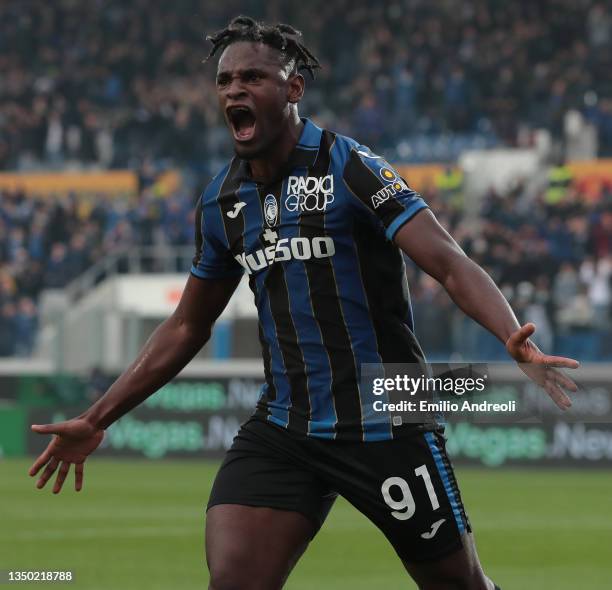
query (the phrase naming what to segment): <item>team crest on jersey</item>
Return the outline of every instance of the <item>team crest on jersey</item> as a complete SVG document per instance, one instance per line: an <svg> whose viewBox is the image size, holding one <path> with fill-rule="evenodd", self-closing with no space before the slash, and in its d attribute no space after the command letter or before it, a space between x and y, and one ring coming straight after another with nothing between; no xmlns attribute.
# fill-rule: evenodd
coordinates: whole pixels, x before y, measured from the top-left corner
<svg viewBox="0 0 612 590"><path fill-rule="evenodd" d="M265 197L264 204L264 214L265 220L269 227L273 227L277 224L278 218L278 204L276 199L273 194L269 194Z"/></svg>

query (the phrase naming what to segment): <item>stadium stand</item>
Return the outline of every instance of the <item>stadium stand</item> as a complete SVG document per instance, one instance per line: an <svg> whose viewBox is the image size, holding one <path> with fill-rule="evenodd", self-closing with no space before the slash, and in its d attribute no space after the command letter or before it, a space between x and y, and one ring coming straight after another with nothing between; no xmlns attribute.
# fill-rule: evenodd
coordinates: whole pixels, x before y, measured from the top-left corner
<svg viewBox="0 0 612 590"><path fill-rule="evenodd" d="M84 164L123 168L147 155L186 164L208 172L227 151L228 144L216 106L212 66L201 65L206 52L203 36L217 29L248 5L253 16L299 23L324 67L307 94L303 112L315 113L325 125L385 150L389 159L395 159L398 148L413 145L415 149L399 149L403 159L455 159L458 151L479 141L515 145L526 129L547 128L556 138L562 134L565 112L574 108L598 128L600 155L612 155L612 16L603 3L591 0L557 0L550 2L475 0L462 2L411 0L377 3L360 0L313 0L307 3L241 2L204 3L193 0L172 3L106 0L93 11L89 5L66 0L51 3L6 1L0 9L0 170Z"/></svg>
<svg viewBox="0 0 612 590"><path fill-rule="evenodd" d="M323 66L316 83L310 84L302 110L327 127L359 138L397 162L455 161L465 149L520 144L532 129L547 129L553 138L561 138L567 112L577 110L597 131L599 156L612 156L612 14L601 1L505 2L474 0L460 3L411 0L383 3L349 0L291 3L227 0L221 4L184 0L175 3L105 0L97 9L69 0L51 3L7 1L0 4L0 170L22 171L105 168L140 169L140 188L134 199L97 194L43 197L18 190L0 190L0 356L29 356L34 349L38 323L37 300L43 288L62 288L105 255L135 245L189 246L192 242L193 193L182 189L161 200L151 189L146 170L149 164L188 168L202 184L228 153L228 138L217 110L212 66L201 64L207 50L203 34L218 29L240 9L258 17L299 23ZM547 202L544 189L535 195L519 182L508 196L491 190L475 223L433 185L423 195L467 252L493 275L522 319L538 323L538 339L544 348L589 361L610 356L612 248L612 186L604 184L592 199L588 187L574 182L559 203ZM458 311L435 282L408 267L419 336L429 356L443 358L454 350L464 350L466 358L479 359L504 352ZM177 260L176 271L185 271L184 261Z"/></svg>
<svg viewBox="0 0 612 590"><path fill-rule="evenodd" d="M468 224L462 211L432 188L423 193L441 221L451 232L469 255L486 268L503 290L522 320L537 322L537 338L543 347L563 354L575 354L579 349L581 358L599 360L610 355L610 330L612 259L612 192L609 186L600 201L587 201L574 189L567 200L551 206L543 199L523 199L524 187L518 186L512 193L503 197L492 192L485 200L478 225ZM132 246L189 246L192 242L193 210L191 197L182 192L163 199L154 197L146 188L136 200L98 195L90 200L73 196L64 199L38 198L21 193L0 192L0 355L28 355L32 350L37 323L35 301L43 288L62 288L86 269L110 253L124 251ZM438 284L409 265L409 274L418 333L427 353L442 357L454 350L464 350L466 358L489 358L492 351L504 352L455 307ZM186 273L189 260L179 260L173 270ZM145 266L143 270L156 271L155 266ZM446 329L453 325L451 340Z"/></svg>

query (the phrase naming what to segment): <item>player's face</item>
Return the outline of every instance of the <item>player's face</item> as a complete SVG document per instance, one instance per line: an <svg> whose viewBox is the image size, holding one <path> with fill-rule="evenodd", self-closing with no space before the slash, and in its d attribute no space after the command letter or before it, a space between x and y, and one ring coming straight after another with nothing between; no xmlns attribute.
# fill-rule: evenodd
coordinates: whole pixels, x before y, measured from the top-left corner
<svg viewBox="0 0 612 590"><path fill-rule="evenodd" d="M226 48L219 60L216 82L220 107L233 138L235 152L240 158L251 159L262 156L287 128L286 124L289 120L291 102L297 102L293 96L296 84L291 82L297 76L291 76L279 59L279 54L275 49L260 43L244 42L237 42Z"/></svg>

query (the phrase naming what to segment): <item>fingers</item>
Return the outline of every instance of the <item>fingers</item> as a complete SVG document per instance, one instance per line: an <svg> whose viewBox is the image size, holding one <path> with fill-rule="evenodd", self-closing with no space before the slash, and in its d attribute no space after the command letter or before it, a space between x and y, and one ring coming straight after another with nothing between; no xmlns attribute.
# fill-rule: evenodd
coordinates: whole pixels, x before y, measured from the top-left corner
<svg viewBox="0 0 612 590"><path fill-rule="evenodd" d="M53 474L59 465L59 461L53 456L48 463L47 466L43 472L36 485L37 489L42 489Z"/></svg>
<svg viewBox="0 0 612 590"><path fill-rule="evenodd" d="M573 392L578 392L578 387L575 382L568 377L560 371L556 369L549 369L547 372L548 376L556 383L566 389Z"/></svg>
<svg viewBox="0 0 612 590"><path fill-rule="evenodd" d="M36 460L30 468L29 472L28 472L30 476L34 476L38 473L42 466L46 464L49 461L51 454L48 447Z"/></svg>
<svg viewBox="0 0 612 590"><path fill-rule="evenodd" d="M35 425L31 425L31 430L40 434L61 434L64 430L66 422L60 422L55 424Z"/></svg>
<svg viewBox="0 0 612 590"><path fill-rule="evenodd" d="M557 368L577 368L579 365L578 361L569 358L545 355L538 351L528 363L519 363L519 366L528 377L543 388L559 408L566 411L572 404L571 400L563 389L573 392L578 392L578 387L575 382L568 377ZM531 328L533 333L534 324L528 324L515 333L523 332L523 328ZM529 332L526 329L524 333Z"/></svg>
<svg viewBox="0 0 612 590"><path fill-rule="evenodd" d="M83 486L84 470L84 463L75 464L75 489L77 492L81 490Z"/></svg>
<svg viewBox="0 0 612 590"><path fill-rule="evenodd" d="M548 355L543 355L541 361L541 362L549 367L566 368L571 368L573 369L578 368L580 363L577 360L565 357L552 356Z"/></svg>
<svg viewBox="0 0 612 590"><path fill-rule="evenodd" d="M567 409L572 405L571 401L567 395L563 392L557 384L552 381L547 380L543 386L545 390L558 407L563 410Z"/></svg>
<svg viewBox="0 0 612 590"><path fill-rule="evenodd" d="M70 466L70 462L62 461L53 489L53 493L56 494L60 492L64 482L69 472Z"/></svg>
<svg viewBox="0 0 612 590"><path fill-rule="evenodd" d="M528 323L523 326L518 330L511 335L508 340L508 345L513 345L518 346L522 344L534 333L536 328L533 323Z"/></svg>
<svg viewBox="0 0 612 590"><path fill-rule="evenodd" d="M36 484L37 489L42 489L53 475L57 469L58 465L60 465L60 461L54 457L50 459L50 454L47 450L39 456L28 472L30 476L35 476L44 464L48 462L47 466ZM71 463L66 461L62 461L56 479L52 492L56 494L60 492L69 473ZM84 472L84 463L75 464L75 489L77 492L82 490L83 486Z"/></svg>

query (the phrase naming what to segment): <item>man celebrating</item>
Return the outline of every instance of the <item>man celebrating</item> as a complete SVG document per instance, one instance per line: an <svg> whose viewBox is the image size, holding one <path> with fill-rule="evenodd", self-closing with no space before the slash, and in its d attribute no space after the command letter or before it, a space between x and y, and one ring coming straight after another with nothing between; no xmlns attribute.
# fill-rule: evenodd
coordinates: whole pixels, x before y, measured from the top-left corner
<svg viewBox="0 0 612 590"><path fill-rule="evenodd" d="M444 444L443 427L434 422L407 424L398 416L373 411L373 395L359 383L363 363L425 363L414 333L402 252L442 284L459 307L504 342L511 357L530 366L526 371L564 409L571 404L563 389L575 390L574 383L553 367L577 367L577 361L543 355L529 339L535 328L531 323L521 328L508 304L489 276L467 257L436 220L426 204L386 161L355 141L320 128L297 114L306 83L301 71L312 73L320 64L300 40L300 33L288 25L268 25L240 16L212 37L210 57L221 51L216 78L219 103L233 138L235 157L211 182L197 203L196 254L184 293L174 314L158 327L136 359L102 398L81 416L63 423L31 427L37 432L57 435L29 470L32 476L46 465L37 485L42 488L59 466L54 492L59 492L73 462L75 466L77 491L82 486L84 460L100 443L107 427L174 377L208 340L214 322L224 308L243 274L247 274L257 308L266 382L253 417L242 426L217 475L207 509L206 550L212 590L269 590L280 588L340 494L375 523L391 543L420 589L493 589L478 560L471 530Z"/></svg>

